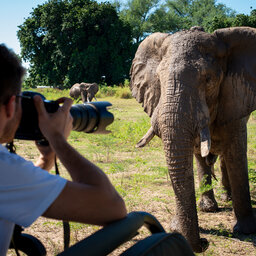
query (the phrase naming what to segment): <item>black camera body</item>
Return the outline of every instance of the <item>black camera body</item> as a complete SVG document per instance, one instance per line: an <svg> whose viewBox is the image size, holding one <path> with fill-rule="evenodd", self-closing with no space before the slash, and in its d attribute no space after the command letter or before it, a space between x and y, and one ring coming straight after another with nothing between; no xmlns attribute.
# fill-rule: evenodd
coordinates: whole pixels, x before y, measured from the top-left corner
<svg viewBox="0 0 256 256"><path fill-rule="evenodd" d="M111 103L103 101L96 102L91 102L82 104L78 104L71 106L70 112L73 118L73 130L76 131L90 133L110 133L105 128L114 121L114 117L112 113L108 112L107 107L112 105ZM41 132L38 125L38 116L37 111L34 104L33 97L37 95L41 96L43 100L45 108L48 113L53 113L57 111L60 106L57 101L52 101L46 100L42 94L36 92L28 91L24 91L22 94L22 118L16 133L15 136L16 139L27 140L33 140L37 141L44 140L44 137Z"/></svg>

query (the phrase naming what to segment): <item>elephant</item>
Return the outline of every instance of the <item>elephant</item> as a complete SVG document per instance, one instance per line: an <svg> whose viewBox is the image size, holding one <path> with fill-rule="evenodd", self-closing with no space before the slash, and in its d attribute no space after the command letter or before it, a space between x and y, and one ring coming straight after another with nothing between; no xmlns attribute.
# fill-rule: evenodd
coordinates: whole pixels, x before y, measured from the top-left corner
<svg viewBox="0 0 256 256"><path fill-rule="evenodd" d="M207 157L205 159L200 156L200 154L195 154L196 161L198 174L199 178L199 184L203 186L205 186L209 185L210 188L212 184L211 179L213 176L216 181L217 179L214 173L214 164L216 161L218 156L209 153ZM231 201L232 198L231 193L231 188L229 180L224 156L220 154L219 159L220 157L220 168L222 177L221 178L222 187L224 191L221 196L222 200L227 201ZM213 189L209 189L211 190L206 191L201 195L201 199L199 203L199 207L201 211L208 212L214 212L218 211L218 205L214 197ZM249 119L249 115L246 120L247 123Z"/></svg>
<svg viewBox="0 0 256 256"><path fill-rule="evenodd" d="M151 127L142 139L138 142L137 147L145 146L155 135L162 139L168 170L175 195L176 207L176 212L171 224L171 229L179 232L185 236L195 252L201 252L206 250L208 246L208 241L200 237L199 232L193 169L193 155L195 155L199 169L199 179L206 173L209 184L211 175L211 164L216 160L216 156L220 156L224 185L232 201L236 222L232 231L248 234L256 233L256 222L252 210L248 177L247 150L247 122L249 114L256 109L256 29L248 27L238 27L219 29L211 33L207 33L200 27L192 27L191 29L181 31L171 34L157 32L150 35L141 42L135 54L130 71L130 87L132 94L143 107L145 112L151 117ZM209 192L201 202L208 210L212 207L216 209L217 204L214 200L213 190ZM206 206L210 202L213 206Z"/></svg>
<svg viewBox="0 0 256 256"><path fill-rule="evenodd" d="M201 158L203 157L199 154L195 154L195 156L197 167L199 182L200 186L206 187L205 186L209 185L211 189L207 190L206 191L202 193L200 201L198 207L199 205L200 210L206 212L217 212L218 210L218 205L216 200L215 199L213 189L211 188L212 182L212 178L213 176L216 181L217 179L214 173L214 164L217 159L218 156L210 154L205 158ZM222 180L221 181L224 192L222 195L222 199L225 201L230 201L231 199L231 190L229 180L225 163L225 159L221 155L220 157L220 167L222 176Z"/></svg>
<svg viewBox="0 0 256 256"><path fill-rule="evenodd" d="M99 89L98 84L96 83L86 83L82 82L81 84L77 83L72 86L69 94L72 98L77 99L81 96L82 100L83 103L87 102L91 102L93 98L93 96L96 100L95 96Z"/></svg>

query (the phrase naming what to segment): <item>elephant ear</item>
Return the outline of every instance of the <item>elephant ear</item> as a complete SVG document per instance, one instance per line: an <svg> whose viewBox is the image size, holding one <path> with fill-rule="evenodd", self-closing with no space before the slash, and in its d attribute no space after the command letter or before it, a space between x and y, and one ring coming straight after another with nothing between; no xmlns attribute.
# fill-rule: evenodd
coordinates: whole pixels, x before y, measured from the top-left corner
<svg viewBox="0 0 256 256"><path fill-rule="evenodd" d="M215 35L225 43L227 47L226 74L220 88L220 94L217 118L217 125L224 125L231 121L239 119L249 115L253 111L256 109L256 29L245 27L240 27L238 28L234 28L222 29L215 31Z"/></svg>
<svg viewBox="0 0 256 256"><path fill-rule="evenodd" d="M154 33L146 38L139 46L136 53L131 66L130 73L131 78L130 81L130 87L133 95L140 104L141 102L145 112L150 116L151 116L159 101L161 93L160 82L156 70L162 58L162 51L161 47L163 42L169 35L164 33Z"/></svg>
<svg viewBox="0 0 256 256"><path fill-rule="evenodd" d="M87 88L87 84L83 82L79 84L80 88L81 89L86 90Z"/></svg>
<svg viewBox="0 0 256 256"><path fill-rule="evenodd" d="M98 93L99 87L97 83L93 83L92 85L93 89L93 91L96 95L97 91Z"/></svg>

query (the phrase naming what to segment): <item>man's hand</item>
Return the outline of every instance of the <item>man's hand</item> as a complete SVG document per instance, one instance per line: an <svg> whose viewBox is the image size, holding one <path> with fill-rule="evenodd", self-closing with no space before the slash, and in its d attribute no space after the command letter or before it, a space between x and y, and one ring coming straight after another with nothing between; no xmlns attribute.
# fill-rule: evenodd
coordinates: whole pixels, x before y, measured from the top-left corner
<svg viewBox="0 0 256 256"><path fill-rule="evenodd" d="M51 142L57 137L62 137L66 139L67 139L72 129L72 123L73 119L70 113L70 109L73 102L71 99L67 98L64 97L57 100L59 104L63 103L63 105L54 113L48 113L45 108L42 100L41 97L36 95L34 98L35 107L36 107L38 113L38 117L39 127L42 133L51 145Z"/></svg>

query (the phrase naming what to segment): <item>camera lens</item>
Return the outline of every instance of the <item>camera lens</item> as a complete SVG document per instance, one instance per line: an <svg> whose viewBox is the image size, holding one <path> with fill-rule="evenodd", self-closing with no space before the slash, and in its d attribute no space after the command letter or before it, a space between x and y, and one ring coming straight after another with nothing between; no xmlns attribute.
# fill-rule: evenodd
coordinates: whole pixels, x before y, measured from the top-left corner
<svg viewBox="0 0 256 256"><path fill-rule="evenodd" d="M93 132L94 133L108 133L108 131L106 131L106 127L113 122L114 118L113 114L109 112L108 112L106 108L111 105L111 103L102 101L103 102L93 102L81 104L73 105L70 110L70 112L73 118L73 130L76 131L89 133Z"/></svg>
<svg viewBox="0 0 256 256"><path fill-rule="evenodd" d="M113 105L110 103L105 101L99 102L93 102L81 104L73 105L70 110L70 112L73 118L73 129L74 131L90 133L110 133L105 128L114 121L114 117L112 113L108 112L107 107ZM44 138L38 126L38 118L36 109L34 105L33 97L36 95L40 95L44 102L45 107L48 113L53 113L57 111L60 105L55 101L50 101L46 100L44 96L35 92L27 91L22 93L22 116L21 121L15 136L16 139L31 140L43 140Z"/></svg>

